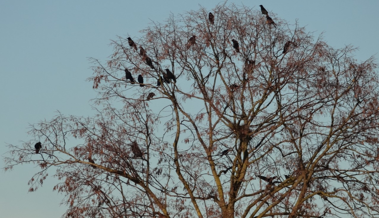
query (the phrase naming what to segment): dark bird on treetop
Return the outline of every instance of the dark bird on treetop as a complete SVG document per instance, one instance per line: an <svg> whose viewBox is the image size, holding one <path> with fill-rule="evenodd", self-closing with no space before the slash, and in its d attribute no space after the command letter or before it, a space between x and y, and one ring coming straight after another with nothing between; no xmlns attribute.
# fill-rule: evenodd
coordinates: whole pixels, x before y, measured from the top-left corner
<svg viewBox="0 0 379 218"><path fill-rule="evenodd" d="M275 23L270 16L266 15L266 20L267 18L266 23L270 25L274 25L275 28L276 26L276 24Z"/></svg>
<svg viewBox="0 0 379 218"><path fill-rule="evenodd" d="M237 52L241 52L239 50L239 45L238 41L237 41L234 39L232 39L233 47Z"/></svg>
<svg viewBox="0 0 379 218"><path fill-rule="evenodd" d="M146 86L144 85L143 84L143 79L142 75L139 75L138 78L138 82L139 82L141 87Z"/></svg>
<svg viewBox="0 0 379 218"><path fill-rule="evenodd" d="M131 148L134 155L134 157L142 157L143 155L143 154L138 145L136 141L132 142Z"/></svg>
<svg viewBox="0 0 379 218"><path fill-rule="evenodd" d="M141 55L144 59L146 56L146 52L143 48L142 46L138 47L140 48L140 57Z"/></svg>
<svg viewBox="0 0 379 218"><path fill-rule="evenodd" d="M94 160L90 157L88 157L88 161L91 163L95 164ZM91 167L96 168L96 166L91 165Z"/></svg>
<svg viewBox="0 0 379 218"><path fill-rule="evenodd" d="M291 41L287 41L284 46L282 54L283 52L283 54L287 53L288 50L292 42Z"/></svg>
<svg viewBox="0 0 379 218"><path fill-rule="evenodd" d="M273 183L273 180L278 177L274 176L275 177L267 177L258 175L257 177L258 177L263 180L269 183Z"/></svg>
<svg viewBox="0 0 379 218"><path fill-rule="evenodd" d="M209 16L209 21L213 26L214 22L214 16L210 11Z"/></svg>
<svg viewBox="0 0 379 218"><path fill-rule="evenodd" d="M128 78L133 85L135 82L129 70L125 68L124 72L125 70L125 75L127 81Z"/></svg>
<svg viewBox="0 0 379 218"><path fill-rule="evenodd" d="M167 73L167 79L169 80L173 80L175 84L176 82L176 78L174 74L168 69L165 69Z"/></svg>
<svg viewBox="0 0 379 218"><path fill-rule="evenodd" d="M194 35L191 37L190 38L188 41L187 45L187 49L189 49L192 45L196 44L196 36Z"/></svg>
<svg viewBox="0 0 379 218"><path fill-rule="evenodd" d="M264 5L259 5L261 9L262 14L268 15L268 11L262 6Z"/></svg>
<svg viewBox="0 0 379 218"><path fill-rule="evenodd" d="M40 153L39 152L42 147L41 142L37 142L34 147L35 147L36 153Z"/></svg>
<svg viewBox="0 0 379 218"><path fill-rule="evenodd" d="M149 93L147 97L147 101L148 101L155 96L155 93L151 93L153 92Z"/></svg>
<svg viewBox="0 0 379 218"><path fill-rule="evenodd" d="M149 66L153 69L155 69L152 63L152 60L147 56L145 56L145 61L148 66Z"/></svg>
<svg viewBox="0 0 379 218"><path fill-rule="evenodd" d="M129 37L127 38L128 40L128 44L131 46L129 47L133 47L136 51L137 49L137 47L133 40Z"/></svg>

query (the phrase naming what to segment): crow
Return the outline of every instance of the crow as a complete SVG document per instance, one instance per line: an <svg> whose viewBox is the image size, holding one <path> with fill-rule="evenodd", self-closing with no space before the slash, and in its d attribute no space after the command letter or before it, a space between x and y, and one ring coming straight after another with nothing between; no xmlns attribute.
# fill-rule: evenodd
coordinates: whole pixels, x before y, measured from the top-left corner
<svg viewBox="0 0 379 218"><path fill-rule="evenodd" d="M269 183L270 184L272 184L274 179L277 178L276 176L272 177L267 177L258 175L257 177L258 177L263 180Z"/></svg>
<svg viewBox="0 0 379 218"><path fill-rule="evenodd" d="M125 68L124 72L125 70L125 75L127 81L128 78L133 85L135 82L129 70Z"/></svg>
<svg viewBox="0 0 379 218"><path fill-rule="evenodd" d="M136 141L132 142L131 148L134 155L134 157L142 157L143 155L143 154L138 145Z"/></svg>
<svg viewBox="0 0 379 218"><path fill-rule="evenodd" d="M139 82L141 87L146 86L144 85L143 84L143 79L142 75L139 75L138 78L138 82Z"/></svg>
<svg viewBox="0 0 379 218"><path fill-rule="evenodd" d="M175 84L176 82L176 78L174 74L168 69L165 69L167 73L167 79L169 80L173 80Z"/></svg>
<svg viewBox="0 0 379 218"><path fill-rule="evenodd" d="M190 38L188 41L187 45L187 49L189 49L192 45L196 44L196 36L194 35L191 37Z"/></svg>
<svg viewBox="0 0 379 218"><path fill-rule="evenodd" d="M137 47L133 40L129 37L126 39L128 39L128 43L130 47L135 48L133 49L137 50Z"/></svg>
<svg viewBox="0 0 379 218"><path fill-rule="evenodd" d="M264 5L259 5L261 9L262 14L268 15L268 11L262 6Z"/></svg>
<svg viewBox="0 0 379 218"><path fill-rule="evenodd" d="M42 147L41 142L37 142L34 147L35 147L36 153L37 155Z"/></svg>
<svg viewBox="0 0 379 218"><path fill-rule="evenodd" d="M287 41L284 46L282 54L283 54L287 53L290 46L292 42L291 41Z"/></svg>
<svg viewBox="0 0 379 218"><path fill-rule="evenodd" d="M222 152L220 156L222 157L223 155L227 155L229 151L229 149L227 149L223 151Z"/></svg>
<svg viewBox="0 0 379 218"><path fill-rule="evenodd" d="M88 157L88 161L91 163L95 164L94 160L90 157ZM92 168L96 168L96 166L91 165Z"/></svg>
<svg viewBox="0 0 379 218"><path fill-rule="evenodd" d="M214 16L210 11L209 16L209 21L213 26L214 24Z"/></svg>
<svg viewBox="0 0 379 218"><path fill-rule="evenodd" d="M239 45L238 41L237 41L234 39L232 39L233 47L237 52L241 52L239 50Z"/></svg>
<svg viewBox="0 0 379 218"><path fill-rule="evenodd" d="M266 23L270 25L274 25L275 29L276 28L276 24L272 19L270 16L266 15L266 20L267 18Z"/></svg>
<svg viewBox="0 0 379 218"><path fill-rule="evenodd" d="M144 59L146 56L146 52L143 48L142 46L138 47L140 48L140 57L141 55Z"/></svg>
<svg viewBox="0 0 379 218"><path fill-rule="evenodd" d="M147 56L145 56L145 60L146 64L152 68L152 69L156 69L155 68L153 64L151 59Z"/></svg>
<svg viewBox="0 0 379 218"><path fill-rule="evenodd" d="M148 101L156 95L153 93L149 93L147 97L147 101Z"/></svg>

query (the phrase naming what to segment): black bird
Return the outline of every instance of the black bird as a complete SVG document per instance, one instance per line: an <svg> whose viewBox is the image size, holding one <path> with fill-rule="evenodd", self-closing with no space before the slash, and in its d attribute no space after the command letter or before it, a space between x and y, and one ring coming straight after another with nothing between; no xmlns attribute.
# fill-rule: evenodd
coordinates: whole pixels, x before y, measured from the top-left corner
<svg viewBox="0 0 379 218"><path fill-rule="evenodd" d="M34 147L35 147L36 153L37 155L42 147L41 142L37 142Z"/></svg>
<svg viewBox="0 0 379 218"><path fill-rule="evenodd" d="M146 64L152 68L153 69L155 69L151 59L147 56L145 56L145 60Z"/></svg>
<svg viewBox="0 0 379 218"><path fill-rule="evenodd" d="M213 26L214 24L214 16L210 11L209 16L209 21Z"/></svg>
<svg viewBox="0 0 379 218"><path fill-rule="evenodd" d="M234 39L232 39L233 47L237 52L241 52L239 50L239 45L238 41L237 41Z"/></svg>
<svg viewBox="0 0 379 218"><path fill-rule="evenodd" d="M146 86L144 85L143 84L143 79L142 75L139 75L138 78L138 82L139 82L141 87Z"/></svg>
<svg viewBox="0 0 379 218"><path fill-rule="evenodd" d="M140 57L141 55L144 59L146 56L146 52L143 48L142 46L138 47L140 48Z"/></svg>
<svg viewBox="0 0 379 218"><path fill-rule="evenodd" d="M291 41L287 41L284 46L282 54L283 54L287 53L290 46L292 42Z"/></svg>
<svg viewBox="0 0 379 218"><path fill-rule="evenodd" d="M227 155L229 151L229 149L227 149L223 151L222 150L221 157L224 155Z"/></svg>
<svg viewBox="0 0 379 218"><path fill-rule="evenodd" d="M165 83L170 83L170 81L169 76L165 73L163 73L163 78Z"/></svg>
<svg viewBox="0 0 379 218"><path fill-rule="evenodd" d="M131 146L132 151L134 155L134 157L142 157L143 155L143 154L138 145L136 141L134 141Z"/></svg>
<svg viewBox="0 0 379 218"><path fill-rule="evenodd" d="M149 93L147 97L147 101L148 101L155 96L155 93L151 93L153 92Z"/></svg>
<svg viewBox="0 0 379 218"><path fill-rule="evenodd" d="M128 39L128 43L130 47L135 48L133 49L137 50L137 47L133 40L129 37L126 39Z"/></svg>
<svg viewBox="0 0 379 218"><path fill-rule="evenodd" d="M196 44L196 36L194 35L191 37L190 38L188 41L187 45L187 49L189 49L192 45Z"/></svg>
<svg viewBox="0 0 379 218"><path fill-rule="evenodd" d="M124 72L125 70L125 75L127 81L128 78L133 85L135 82L129 70L125 68Z"/></svg>
<svg viewBox="0 0 379 218"><path fill-rule="evenodd" d="M272 177L267 177L258 175L257 177L258 177L263 180L271 184L272 184L274 179L277 178L276 176Z"/></svg>
<svg viewBox="0 0 379 218"><path fill-rule="evenodd" d="M161 75L157 80L157 86L161 86L163 79Z"/></svg>
<svg viewBox="0 0 379 218"><path fill-rule="evenodd" d="M91 163L95 164L94 160L90 157L88 157L88 161ZM96 168L96 166L91 165L92 168Z"/></svg>
<svg viewBox="0 0 379 218"><path fill-rule="evenodd" d="M262 6L264 5L259 5L261 9L262 14L268 15L268 11Z"/></svg>
<svg viewBox="0 0 379 218"><path fill-rule="evenodd" d="M165 69L167 73L167 79L169 80L173 80L175 84L176 82L176 78L174 74L168 69Z"/></svg>
<svg viewBox="0 0 379 218"><path fill-rule="evenodd" d="M270 16L266 15L266 20L267 18L266 23L270 25L274 25L274 27L276 27L276 23L274 22Z"/></svg>

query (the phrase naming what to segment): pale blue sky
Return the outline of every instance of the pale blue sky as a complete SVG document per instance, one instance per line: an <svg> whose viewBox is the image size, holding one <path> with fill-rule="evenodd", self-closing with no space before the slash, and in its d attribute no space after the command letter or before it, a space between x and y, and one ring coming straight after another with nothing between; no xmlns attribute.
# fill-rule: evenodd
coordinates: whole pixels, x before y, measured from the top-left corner
<svg viewBox="0 0 379 218"><path fill-rule="evenodd" d="M189 10L198 10L200 5L210 10L221 1L212 0L204 1L195 0L133 1L120 0L106 1L91 0L76 1L72 0L58 1L21 0L17 1L3 0L0 5L0 155L5 155L7 143L18 144L31 138L26 133L30 124L53 117L58 110L67 115L81 115L86 116L94 113L91 109L90 100L96 96L96 92L92 89L92 83L84 81L92 75L91 64L87 58L92 57L105 61L112 51L109 42L119 36L129 36L136 37L140 35L139 30L146 28L152 21L163 22L167 19L170 13L179 14ZM368 1L328 0L306 1L302 0L290 1L277 0L265 1L231 1L227 4L245 5L258 10L261 3L271 12L293 24L297 19L301 26L306 26L308 31L315 31L315 38L324 31L324 40L336 49L349 44L359 47L355 57L362 61L379 52L379 1L375 0ZM33 217L50 218L60 217L67 207L59 205L63 196L52 191L56 179L49 179L37 192L29 193L27 182L38 168L24 165L9 172L0 171L0 217L13 218ZM4 167L4 161L0 160L0 168Z"/></svg>

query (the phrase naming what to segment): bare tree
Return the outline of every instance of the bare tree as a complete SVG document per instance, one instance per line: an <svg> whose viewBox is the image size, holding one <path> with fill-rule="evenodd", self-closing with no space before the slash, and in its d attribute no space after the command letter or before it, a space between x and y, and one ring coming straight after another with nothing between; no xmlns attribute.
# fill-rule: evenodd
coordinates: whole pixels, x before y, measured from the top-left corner
<svg viewBox="0 0 379 218"><path fill-rule="evenodd" d="M50 168L56 169L56 177L62 181L54 189L65 194L69 209L64 216L71 217L299 217L378 217L379 207L379 164L378 129L379 123L378 82L373 57L361 63L352 57L353 47L333 49L320 39L315 39L300 26L288 24L270 12L276 23L276 29L266 24L266 17L256 9L219 5L212 11L214 21L209 22L209 11L202 9L177 17L171 17L165 24L155 24L143 31L144 35L130 44L130 40L123 38L113 41L114 53L105 65L95 59L94 76L90 78L100 95L96 102L99 106L97 116L87 118L59 115L50 121L33 125L30 132L35 138L19 147L11 144L6 170L21 164L37 164L42 168L30 181L30 191L36 190L43 182ZM143 88L133 81L131 75L144 77ZM39 138L42 145L38 153L33 146ZM232 39L239 43L238 52L233 47Z"/></svg>

